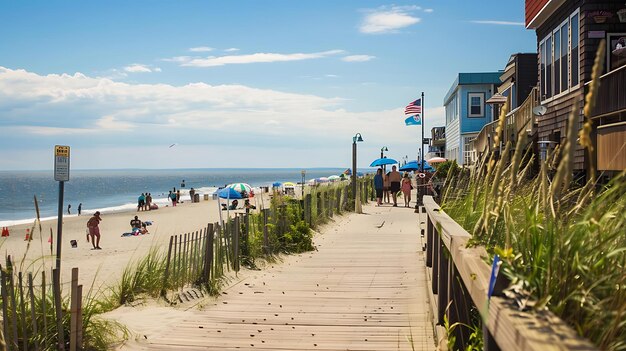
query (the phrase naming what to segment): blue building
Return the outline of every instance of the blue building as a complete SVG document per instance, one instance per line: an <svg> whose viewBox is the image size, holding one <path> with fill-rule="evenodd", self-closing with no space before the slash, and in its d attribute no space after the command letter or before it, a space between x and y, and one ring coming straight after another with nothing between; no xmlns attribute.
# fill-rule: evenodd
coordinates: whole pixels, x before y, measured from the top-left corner
<svg viewBox="0 0 626 351"><path fill-rule="evenodd" d="M484 125L491 122L496 118L492 109L486 102L494 93L501 83L500 78L503 72L473 73L459 73L444 99L444 104L446 116L446 136L445 157L450 160L456 160L459 165L471 164L476 158L471 143L476 137Z"/></svg>

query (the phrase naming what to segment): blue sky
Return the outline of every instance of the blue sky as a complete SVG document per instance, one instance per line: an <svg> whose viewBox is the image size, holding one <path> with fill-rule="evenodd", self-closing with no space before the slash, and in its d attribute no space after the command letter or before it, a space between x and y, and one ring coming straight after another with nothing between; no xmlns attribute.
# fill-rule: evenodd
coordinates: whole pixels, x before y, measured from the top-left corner
<svg viewBox="0 0 626 351"><path fill-rule="evenodd" d="M426 92L426 135L433 126L444 125L442 100L458 72L480 72L501 70L512 53L535 51L535 33L523 27L524 1L504 1L346 1L249 1L1 1L0 6L0 151L0 170L52 168L54 144L72 146L72 168L292 167L346 167L351 164L351 137L359 131L366 141L359 144L359 166L367 166L387 145L390 158L417 157L420 127L404 127L404 105Z"/></svg>

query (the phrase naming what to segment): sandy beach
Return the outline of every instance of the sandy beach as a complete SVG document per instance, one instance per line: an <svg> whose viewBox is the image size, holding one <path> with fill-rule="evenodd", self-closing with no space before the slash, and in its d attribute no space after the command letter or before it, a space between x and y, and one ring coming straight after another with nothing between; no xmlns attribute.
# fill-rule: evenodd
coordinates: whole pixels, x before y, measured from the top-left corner
<svg viewBox="0 0 626 351"><path fill-rule="evenodd" d="M129 262L143 256L154 246L165 248L171 235L188 233L203 229L209 223L219 222L218 200L202 200L198 203L184 202L175 207L167 206L154 211L103 213L100 225L101 238L100 245L103 250L92 250L92 245L86 241L86 223L93 213L84 213L80 216L72 215L63 217L62 276L62 282L69 282L71 275L71 268L79 267L79 283L87 287L94 282L96 287L105 287L115 283ZM9 227L10 236L0 239L0 249L4 257L11 255L17 270L24 272L40 272L45 268L48 275L55 264L56 244L52 249L52 256L49 241L51 229L56 242L57 220L48 220L41 223L42 231L37 227L34 232L32 242L25 241L26 230L31 228L32 224L23 224ZM136 215L143 221L152 221L152 225L148 226L149 234L136 236L122 237L122 233L131 231L130 221ZM251 203L256 203L258 210L262 207L261 197L257 195ZM269 194L264 194L264 204L269 207ZM77 248L71 248L70 240L77 240ZM242 209L230 213L245 212ZM240 209L243 201L239 200ZM226 216L226 211L221 215Z"/></svg>

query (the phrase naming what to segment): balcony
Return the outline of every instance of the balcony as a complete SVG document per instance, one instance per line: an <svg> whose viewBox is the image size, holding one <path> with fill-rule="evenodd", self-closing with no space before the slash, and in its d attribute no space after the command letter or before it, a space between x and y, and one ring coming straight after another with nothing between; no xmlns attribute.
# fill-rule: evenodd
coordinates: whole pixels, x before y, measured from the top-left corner
<svg viewBox="0 0 626 351"><path fill-rule="evenodd" d="M431 129L432 141L431 145L436 146L445 145L446 140L445 131L445 127L435 127Z"/></svg>
<svg viewBox="0 0 626 351"><path fill-rule="evenodd" d="M530 134L533 132L534 124L534 116L532 111L533 107L538 106L538 90L535 86L523 103L517 108L507 114L506 118L505 129L502 138L503 145L510 141L513 149L515 146L517 135L524 130ZM498 120L488 123L483 127L474 141L474 149L478 155L491 150L498 146L493 145L495 138Z"/></svg>
<svg viewBox="0 0 626 351"><path fill-rule="evenodd" d="M596 104L592 114L592 118L601 117L617 112L626 111L626 64L608 73L601 76L599 89Z"/></svg>

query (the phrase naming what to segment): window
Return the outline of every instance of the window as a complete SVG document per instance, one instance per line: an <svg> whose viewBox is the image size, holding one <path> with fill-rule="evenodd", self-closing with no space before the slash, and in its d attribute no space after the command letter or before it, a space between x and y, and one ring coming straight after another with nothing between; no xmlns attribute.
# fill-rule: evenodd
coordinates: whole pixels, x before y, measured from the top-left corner
<svg viewBox="0 0 626 351"><path fill-rule="evenodd" d="M484 117L484 103L485 93L468 93L468 117Z"/></svg>
<svg viewBox="0 0 626 351"><path fill-rule="evenodd" d="M541 99L545 100L562 93L568 92L572 87L576 87L579 83L579 16L579 10L577 10L569 16L539 43L540 57L540 65L539 70L540 75Z"/></svg>
<svg viewBox="0 0 626 351"><path fill-rule="evenodd" d="M560 27L553 32L554 47L553 45L554 51L554 90L555 96L561 92L561 81L560 77L561 71L560 67L561 63L561 42Z"/></svg>
<svg viewBox="0 0 626 351"><path fill-rule="evenodd" d="M563 90L566 90L568 86L568 74L569 70L568 63L568 31L569 25L567 21L560 27L561 41L561 50L560 54L561 58L560 57L561 65L561 71L560 75L561 79L561 87L563 87Z"/></svg>
<svg viewBox="0 0 626 351"><path fill-rule="evenodd" d="M579 81L579 61L580 63L579 54L579 23L579 15L577 10L570 18L571 30L571 52L570 56L571 64L571 87L578 85Z"/></svg>

